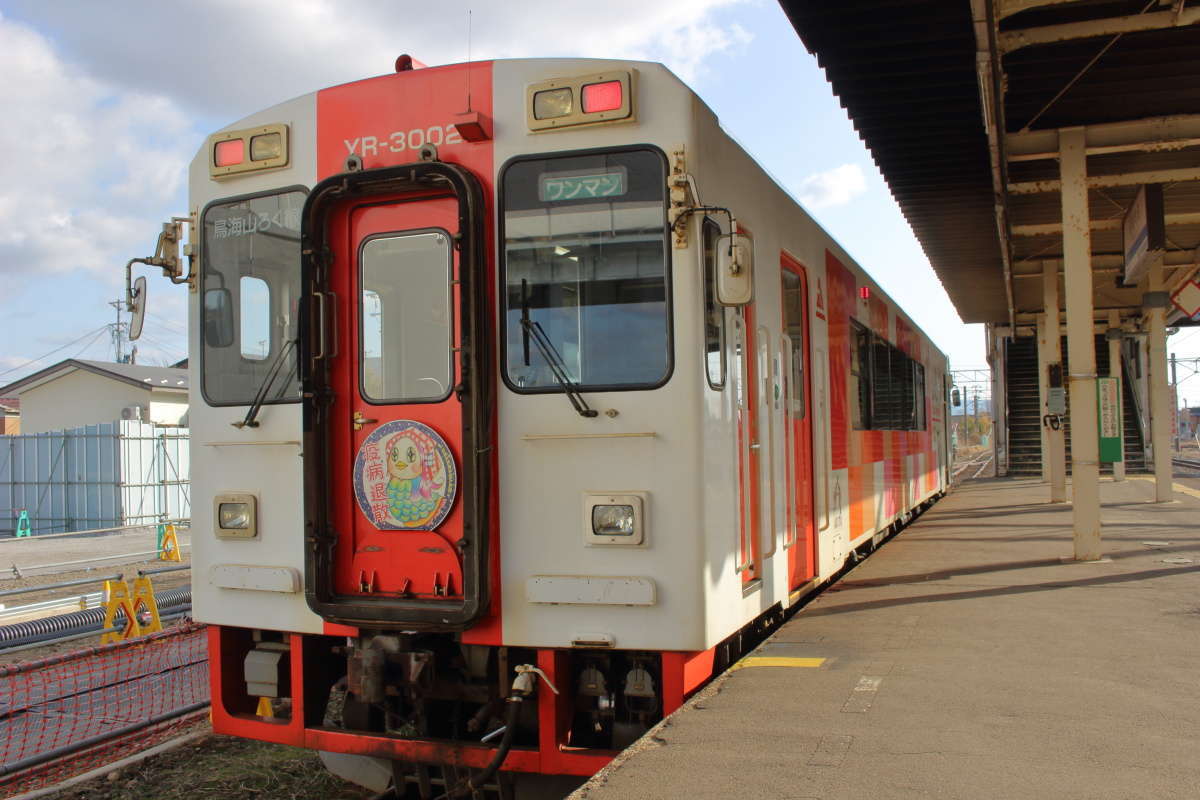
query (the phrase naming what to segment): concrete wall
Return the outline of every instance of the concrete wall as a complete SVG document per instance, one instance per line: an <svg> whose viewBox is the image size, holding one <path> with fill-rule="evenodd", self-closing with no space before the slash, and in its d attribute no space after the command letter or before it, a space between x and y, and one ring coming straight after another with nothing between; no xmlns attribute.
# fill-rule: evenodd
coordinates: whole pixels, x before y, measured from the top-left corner
<svg viewBox="0 0 1200 800"><path fill-rule="evenodd" d="M137 386L84 371L76 370L20 393L22 410L21 419L21 433L31 434L120 420L122 409L129 406L140 406L143 410L143 419L150 420L150 401L163 400L170 404L164 415L164 422L177 423L186 409L186 394L172 395L160 392L152 392ZM176 412L175 405L176 398L183 403L182 410Z"/></svg>
<svg viewBox="0 0 1200 800"><path fill-rule="evenodd" d="M187 393L170 393L159 391L152 391L150 397L149 421L162 425L178 425L183 423L183 419L188 412L188 398Z"/></svg>

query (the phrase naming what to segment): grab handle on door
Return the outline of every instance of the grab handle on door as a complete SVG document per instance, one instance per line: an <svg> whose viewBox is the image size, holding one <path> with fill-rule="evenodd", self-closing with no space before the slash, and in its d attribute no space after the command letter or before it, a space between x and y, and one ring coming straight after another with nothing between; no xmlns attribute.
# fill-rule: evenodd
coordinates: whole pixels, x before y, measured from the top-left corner
<svg viewBox="0 0 1200 800"><path fill-rule="evenodd" d="M313 291L312 294L317 301L317 311L315 315L318 345L317 352L312 355L312 359L314 362L323 358L326 356L326 333L325 329L326 321L326 316L325 312L326 306L324 293L319 291Z"/></svg>
<svg viewBox="0 0 1200 800"><path fill-rule="evenodd" d="M353 427L355 431L361 430L365 425L378 423L378 419L370 418L366 418L361 411L355 411L353 417Z"/></svg>

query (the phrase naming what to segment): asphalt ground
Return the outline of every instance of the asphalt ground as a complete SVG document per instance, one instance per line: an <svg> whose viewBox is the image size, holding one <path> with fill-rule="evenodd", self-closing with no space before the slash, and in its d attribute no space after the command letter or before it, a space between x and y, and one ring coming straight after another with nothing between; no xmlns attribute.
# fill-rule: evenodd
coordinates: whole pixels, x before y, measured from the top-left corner
<svg viewBox="0 0 1200 800"><path fill-rule="evenodd" d="M1200 795L1200 681L1196 681L1200 634L1200 490L1184 486L1172 503L1154 504L1151 480L1141 477L1118 483L1101 481L1105 561L1073 562L1071 506L1047 504L1048 486L1035 480L997 479L965 483L798 614L746 660L702 691L573 795L580 800L757 797L802 800L932 798L1194 798Z"/></svg>

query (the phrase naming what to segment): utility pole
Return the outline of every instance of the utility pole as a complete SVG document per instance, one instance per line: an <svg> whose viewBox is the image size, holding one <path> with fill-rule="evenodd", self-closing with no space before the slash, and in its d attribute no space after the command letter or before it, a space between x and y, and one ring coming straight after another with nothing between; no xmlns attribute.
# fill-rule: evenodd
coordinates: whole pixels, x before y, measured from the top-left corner
<svg viewBox="0 0 1200 800"><path fill-rule="evenodd" d="M1173 451L1178 453L1180 449L1179 427L1178 420L1179 416L1178 401L1178 390L1177 369L1176 354L1173 352L1170 356L1172 399L1174 406L1172 416L1174 422L1172 431Z"/></svg>
<svg viewBox="0 0 1200 800"><path fill-rule="evenodd" d="M116 363L124 363L123 332L124 326L121 320L121 310L124 304L123 300L118 299L109 303L116 311L116 322L110 325L110 335L114 352L114 359Z"/></svg>

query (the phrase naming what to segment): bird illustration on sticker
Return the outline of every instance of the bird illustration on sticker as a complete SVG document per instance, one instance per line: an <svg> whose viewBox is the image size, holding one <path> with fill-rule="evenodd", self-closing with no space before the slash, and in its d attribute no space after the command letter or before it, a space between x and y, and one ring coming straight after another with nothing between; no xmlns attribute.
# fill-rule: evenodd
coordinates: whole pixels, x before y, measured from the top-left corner
<svg viewBox="0 0 1200 800"><path fill-rule="evenodd" d="M445 519L453 503L457 486L456 468L451 451L442 437L426 425L410 420L395 420L379 426L360 446L355 462L354 477L356 497L363 515L379 529L402 530L433 530Z"/></svg>

